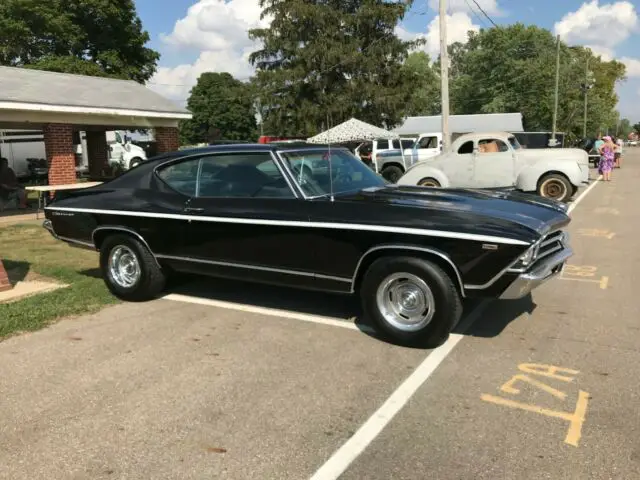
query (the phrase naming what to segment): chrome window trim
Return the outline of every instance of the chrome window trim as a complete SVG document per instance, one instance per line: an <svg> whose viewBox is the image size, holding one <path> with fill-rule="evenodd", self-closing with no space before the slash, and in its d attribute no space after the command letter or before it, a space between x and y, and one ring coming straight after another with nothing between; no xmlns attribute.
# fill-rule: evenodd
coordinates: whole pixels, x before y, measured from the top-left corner
<svg viewBox="0 0 640 480"><path fill-rule="evenodd" d="M278 273L315 278L339 281L345 283L352 283L350 278L325 275L311 272L300 271L294 270L260 266L252 264L246 264L229 262L203 259L199 258L159 254L156 258L170 260L181 261L211 265L244 269L251 270L257 270L269 272Z"/></svg>
<svg viewBox="0 0 640 480"><path fill-rule="evenodd" d="M146 240L139 233L132 229L127 227L112 225L106 225L102 226L99 226L94 229L91 236L92 238L94 249L98 249L95 240L95 236L96 232L106 230L122 231L130 234L134 236L143 243L144 246L146 247L153 257L158 267L162 268L158 261L157 256L150 247Z"/></svg>
<svg viewBox="0 0 640 480"><path fill-rule="evenodd" d="M291 181L286 174L283 166L278 162L278 158L274 154L274 150L230 150L226 149L221 151L195 153L190 155L173 158L165 161L157 165L153 168L153 174L164 184L173 191L188 198L222 198L226 199L235 198L241 199L256 198L279 198L277 197L199 197L199 178L202 166L202 158L210 156L216 156L234 154L264 154L270 156L283 176L290 190L296 199L300 198ZM163 168L171 166L173 164L189 160L194 158L198 159L198 171L196 179L196 189L195 196L190 196L178 191L161 178L158 171Z"/></svg>
<svg viewBox="0 0 640 480"><path fill-rule="evenodd" d="M363 261L368 255L376 251L392 249L401 250L419 251L436 255L446 261L453 269L456 275L456 279L460 288L462 297L466 297L465 292L465 286L463 283L459 270L455 264L447 254L436 249L426 247L402 244L391 244L387 245L382 245L370 248L360 257L351 280L351 293L355 293L355 285L358 274Z"/></svg>

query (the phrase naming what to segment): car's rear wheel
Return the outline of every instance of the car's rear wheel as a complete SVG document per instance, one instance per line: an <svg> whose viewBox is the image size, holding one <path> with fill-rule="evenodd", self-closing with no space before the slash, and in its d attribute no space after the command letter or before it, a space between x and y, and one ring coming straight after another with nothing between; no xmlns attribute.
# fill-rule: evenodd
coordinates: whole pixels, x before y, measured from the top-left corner
<svg viewBox="0 0 640 480"><path fill-rule="evenodd" d="M537 193L541 196L563 202L567 201L571 198L573 190L573 186L565 176L560 174L547 174L539 181Z"/></svg>
<svg viewBox="0 0 640 480"><path fill-rule="evenodd" d="M110 291L119 298L129 301L142 301L155 298L163 289L166 281L165 275L149 250L138 240L131 236L125 235L113 235L106 238L100 247L100 264L103 278Z"/></svg>
<svg viewBox="0 0 640 480"><path fill-rule="evenodd" d="M460 295L449 275L437 265L424 259L412 257L382 257L374 262L365 273L361 288L361 298L365 315L370 319L381 332L391 337L394 341L406 345L417 345L433 347L443 343L462 315L462 303Z"/></svg>
<svg viewBox="0 0 640 480"><path fill-rule="evenodd" d="M439 188L441 185L436 179L428 177L429 178L425 178L421 179L418 183L418 186L433 187Z"/></svg>
<svg viewBox="0 0 640 480"><path fill-rule="evenodd" d="M381 173L383 177L392 183L396 183L402 176L404 172L401 168L397 166L392 165L390 166L384 167Z"/></svg>

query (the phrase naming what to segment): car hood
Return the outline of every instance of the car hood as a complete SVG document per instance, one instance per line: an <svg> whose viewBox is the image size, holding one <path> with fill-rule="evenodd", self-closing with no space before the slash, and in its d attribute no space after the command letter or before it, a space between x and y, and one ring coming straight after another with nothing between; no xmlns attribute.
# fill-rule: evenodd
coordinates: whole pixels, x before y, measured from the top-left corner
<svg viewBox="0 0 640 480"><path fill-rule="evenodd" d="M342 199L349 201L367 202L402 207L411 207L422 210L432 211L433 215L427 216L428 222L439 221L454 225L449 219L453 218L460 222L465 222L480 230L498 224L503 228L513 227L515 231L529 230L541 235L562 228L570 222L566 205L556 201L525 193L471 189L444 189L413 186L388 185L388 186L363 190Z"/></svg>

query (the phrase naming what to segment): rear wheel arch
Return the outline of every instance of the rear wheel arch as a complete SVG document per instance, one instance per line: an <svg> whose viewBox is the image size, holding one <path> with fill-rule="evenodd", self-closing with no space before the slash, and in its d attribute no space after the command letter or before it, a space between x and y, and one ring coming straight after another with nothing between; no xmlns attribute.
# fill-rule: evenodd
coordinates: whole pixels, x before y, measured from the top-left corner
<svg viewBox="0 0 640 480"><path fill-rule="evenodd" d="M410 256L430 261L439 266L443 271L449 275L459 294L463 297L465 296L463 283L461 275L455 263L444 253L438 250L425 247L406 245L391 245L389 246L374 247L363 254L356 267L352 282L352 291L357 292L368 269L375 261L383 257Z"/></svg>
<svg viewBox="0 0 640 480"><path fill-rule="evenodd" d="M119 226L98 226L92 233L92 240L97 251L100 250L104 242L109 236L116 235L127 235L139 240L154 258L159 267L160 265L155 256L155 255L146 241L139 233L134 230L127 227Z"/></svg>

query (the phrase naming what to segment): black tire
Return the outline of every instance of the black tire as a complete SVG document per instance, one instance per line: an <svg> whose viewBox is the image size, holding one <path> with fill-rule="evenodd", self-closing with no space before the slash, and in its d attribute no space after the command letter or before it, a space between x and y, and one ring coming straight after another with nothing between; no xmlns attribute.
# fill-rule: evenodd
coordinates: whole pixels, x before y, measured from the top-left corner
<svg viewBox="0 0 640 480"><path fill-rule="evenodd" d="M389 165L391 166L384 167L381 173L383 177L392 183L396 183L404 174L403 170L399 167L394 165Z"/></svg>
<svg viewBox="0 0 640 480"><path fill-rule="evenodd" d="M442 186L441 185L437 180L433 178L428 177L420 180L417 185L419 186L432 187L438 188Z"/></svg>
<svg viewBox="0 0 640 480"><path fill-rule="evenodd" d="M463 309L461 297L451 277L437 265L421 258L402 256L400 257L383 257L375 261L365 272L361 286L360 293L363 308L366 318L372 321L378 331L388 336L394 341L403 345L412 346L435 347L446 341L450 332L460 320ZM433 314L429 322L412 331L406 328L400 328L389 322L381 310L378 298L379 289L393 274L404 275L411 275L421 280L430 290L433 302ZM381 292L381 298L385 297Z"/></svg>
<svg viewBox="0 0 640 480"><path fill-rule="evenodd" d="M142 159L138 157L134 157L130 162L129 167L131 169L137 166L142 163Z"/></svg>
<svg viewBox="0 0 640 480"><path fill-rule="evenodd" d="M538 183L537 192L540 196L553 199L561 202L565 202L569 200L573 193L573 186L569 180L563 175L553 173L555 174L548 174L542 177Z"/></svg>
<svg viewBox="0 0 640 480"><path fill-rule="evenodd" d="M148 248L137 239L129 235L116 234L108 236L103 242L100 251L100 265L103 278L109 290L118 298L128 301L144 301L156 298L165 286L166 277ZM139 273L137 281L129 286L123 286L114 279L109 264L110 257L117 249L126 250L129 255L133 255L138 266Z"/></svg>

